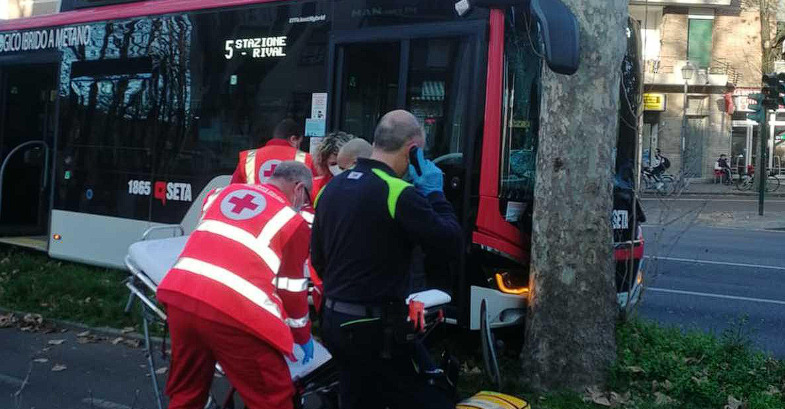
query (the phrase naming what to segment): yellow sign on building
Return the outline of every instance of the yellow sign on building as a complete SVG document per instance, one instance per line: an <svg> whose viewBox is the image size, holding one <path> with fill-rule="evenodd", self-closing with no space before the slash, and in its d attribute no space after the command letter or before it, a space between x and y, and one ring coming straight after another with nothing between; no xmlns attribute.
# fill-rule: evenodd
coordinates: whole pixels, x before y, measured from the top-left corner
<svg viewBox="0 0 785 409"><path fill-rule="evenodd" d="M657 111L661 112L666 110L666 95L661 93L644 93L644 111Z"/></svg>

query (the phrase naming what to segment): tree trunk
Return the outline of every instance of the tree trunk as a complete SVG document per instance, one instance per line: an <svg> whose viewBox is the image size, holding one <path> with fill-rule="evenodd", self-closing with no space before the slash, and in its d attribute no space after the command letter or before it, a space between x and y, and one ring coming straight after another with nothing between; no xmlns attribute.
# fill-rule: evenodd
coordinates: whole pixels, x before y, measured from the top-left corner
<svg viewBox="0 0 785 409"><path fill-rule="evenodd" d="M578 19L580 28L581 63L579 71L571 76L557 75L544 68L543 79L542 115L534 203L530 298L526 338L522 361L532 387L539 389L567 388L579 390L588 385L603 384L608 368L615 361L615 321L617 314L611 223L614 156L618 133L619 92L621 69L627 38L628 0L564 0Z"/></svg>

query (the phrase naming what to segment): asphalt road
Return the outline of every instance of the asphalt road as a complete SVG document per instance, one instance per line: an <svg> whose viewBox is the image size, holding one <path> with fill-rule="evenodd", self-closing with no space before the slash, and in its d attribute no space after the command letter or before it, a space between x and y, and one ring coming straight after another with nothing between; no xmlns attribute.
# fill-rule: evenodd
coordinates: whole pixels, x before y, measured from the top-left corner
<svg viewBox="0 0 785 409"><path fill-rule="evenodd" d="M108 343L78 344L74 331L50 334L28 333L9 328L0 330L0 408L17 409L42 408L62 409L156 409L151 381L146 368L146 358L143 349ZM225 379L218 379L214 384L214 391L224 397L226 385ZM158 375L161 386L165 383L166 374ZM159 360L158 367L169 366ZM52 370L57 366L65 366L62 370ZM58 345L51 345L50 341L58 342L64 340Z"/></svg>
<svg viewBox="0 0 785 409"><path fill-rule="evenodd" d="M644 226L646 242L646 289L639 311L642 316L663 323L689 329L700 329L721 335L727 328L742 328L754 345L781 358L785 358L785 250L785 232L720 228L682 225L677 223L666 226ZM746 318L746 326L738 326Z"/></svg>

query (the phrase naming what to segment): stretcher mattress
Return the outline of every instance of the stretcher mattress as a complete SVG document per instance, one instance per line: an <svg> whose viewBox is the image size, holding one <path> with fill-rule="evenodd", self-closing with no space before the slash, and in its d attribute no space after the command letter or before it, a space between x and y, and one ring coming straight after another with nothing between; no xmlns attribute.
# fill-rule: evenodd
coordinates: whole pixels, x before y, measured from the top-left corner
<svg viewBox="0 0 785 409"><path fill-rule="evenodd" d="M439 290L432 289L410 294L406 301L408 305L412 300L421 302L424 304L424 308L430 308L436 306L449 304L451 301L450 295L444 292Z"/></svg>
<svg viewBox="0 0 785 409"><path fill-rule="evenodd" d="M129 255L131 262L157 285L162 281L168 271L173 267L184 248L189 236L181 236L179 237L142 241L132 244L129 248Z"/></svg>

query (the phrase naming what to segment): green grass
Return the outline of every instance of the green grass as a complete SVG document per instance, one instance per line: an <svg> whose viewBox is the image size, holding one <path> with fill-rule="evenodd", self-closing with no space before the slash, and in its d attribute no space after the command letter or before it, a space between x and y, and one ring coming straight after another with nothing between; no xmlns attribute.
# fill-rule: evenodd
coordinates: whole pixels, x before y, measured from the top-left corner
<svg viewBox="0 0 785 409"><path fill-rule="evenodd" d="M724 408L729 402L729 396L744 403L738 409L785 409L785 399L780 391L785 391L785 363L753 350L749 345L746 320L731 324L731 328L719 336L696 331L684 332L675 328L666 328L639 319L619 324L617 331L618 361L611 370L607 386L603 392L629 393L630 401L620 407L646 409L685 409ZM522 376L517 355L511 351L499 359L504 381L501 392L522 397L539 409L596 409L604 406L584 402L583 395L565 391L542 395L532 392L520 380ZM465 397L480 389L495 389L482 374L462 374L459 388L461 396ZM468 364L481 367L481 357L476 353L467 353L461 353ZM661 403L657 404L657 394L660 394Z"/></svg>
<svg viewBox="0 0 785 409"><path fill-rule="evenodd" d="M126 315L123 310L128 297L128 291L122 282L128 275L123 271L100 268L50 259L45 254L7 247L0 245L0 307L13 310L42 314L46 318L69 320L93 326L105 326L119 328L134 326L139 322L134 316Z"/></svg>
<svg viewBox="0 0 785 409"><path fill-rule="evenodd" d="M630 402L619 407L643 409L683 409L724 408L730 395L744 403L743 409L785 409L785 399L780 391L785 391L785 364L750 348L746 322L742 320L719 336L698 332L684 332L640 320L618 324L617 333L618 362L610 371L606 393L630 394ZM81 322L88 325L120 328L139 325L138 312L131 317L123 312L128 293L123 283L127 273L121 271L98 268L50 259L44 254L0 246L0 308L39 313L45 317ZM521 345L508 336L499 358L503 375L501 392L525 398L538 409L596 409L602 406L584 402L583 395L570 392L558 392L542 395L530 391L523 382L518 355ZM482 373L470 373L483 367L476 333L468 334L451 329L447 331L446 343L470 371L461 375L459 393L461 397L468 397L481 390L495 390L493 386ZM667 404L656 404L658 394L661 401L666 397Z"/></svg>

